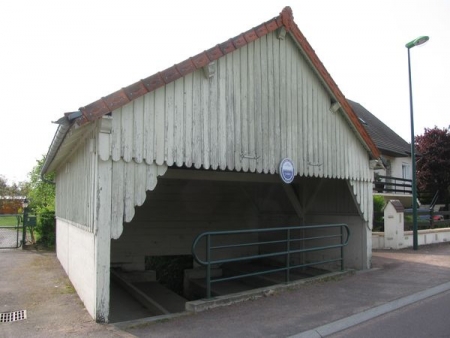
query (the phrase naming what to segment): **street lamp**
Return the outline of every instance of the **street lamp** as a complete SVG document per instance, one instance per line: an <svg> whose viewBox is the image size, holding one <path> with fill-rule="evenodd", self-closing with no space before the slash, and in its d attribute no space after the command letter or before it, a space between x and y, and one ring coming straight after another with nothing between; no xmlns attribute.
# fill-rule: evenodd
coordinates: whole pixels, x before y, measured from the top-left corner
<svg viewBox="0 0 450 338"><path fill-rule="evenodd" d="M408 65L409 83L410 105L410 111L411 133L411 148L412 170L412 193L413 225L413 249L418 251L418 236L417 213L417 203L416 173L415 152L414 129L413 104L411 72L410 53L410 49L416 46L422 45L429 40L429 36L421 36L407 43L405 46L408 52Z"/></svg>

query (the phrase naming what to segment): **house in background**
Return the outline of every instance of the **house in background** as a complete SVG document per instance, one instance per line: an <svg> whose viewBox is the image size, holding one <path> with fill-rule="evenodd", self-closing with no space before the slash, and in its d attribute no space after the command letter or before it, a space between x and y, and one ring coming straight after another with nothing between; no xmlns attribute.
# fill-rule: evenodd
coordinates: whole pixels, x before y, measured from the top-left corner
<svg viewBox="0 0 450 338"><path fill-rule="evenodd" d="M259 229L308 225L345 223L352 233L348 243L343 250L316 251L309 239L302 236L297 244L309 250L296 257L286 258L287 263L323 261L341 267L334 257L339 254L347 268L370 269L371 245L373 165L379 158L379 151L348 102L295 23L291 9L287 6L278 16L191 58L117 91L64 116L50 147L41 173L56 172L57 256L90 314L98 321L108 321L110 306L110 271L114 268L130 271L144 270L146 257L192 255L191 247L196 237L205 231ZM258 247L239 247L232 254L240 256L267 252L262 244ZM280 165L290 158L290 184L283 183L279 175ZM332 232L336 227L325 230L326 237L343 237ZM267 241L267 237L253 235L253 240Z"/></svg>
<svg viewBox="0 0 450 338"><path fill-rule="evenodd" d="M375 169L374 194L383 196L387 202L392 199L399 199L405 207L411 207L412 203L412 192L411 188L412 170L411 150L410 143L407 142L379 119L360 104L351 100L347 100L351 106L372 139L380 151L382 163L384 168Z"/></svg>

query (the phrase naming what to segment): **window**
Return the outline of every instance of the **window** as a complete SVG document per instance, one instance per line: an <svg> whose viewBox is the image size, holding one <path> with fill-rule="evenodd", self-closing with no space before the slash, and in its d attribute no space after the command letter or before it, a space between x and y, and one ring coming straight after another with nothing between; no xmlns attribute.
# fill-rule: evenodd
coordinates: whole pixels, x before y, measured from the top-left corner
<svg viewBox="0 0 450 338"><path fill-rule="evenodd" d="M412 179L411 165L404 163L402 165L402 178L405 179Z"/></svg>

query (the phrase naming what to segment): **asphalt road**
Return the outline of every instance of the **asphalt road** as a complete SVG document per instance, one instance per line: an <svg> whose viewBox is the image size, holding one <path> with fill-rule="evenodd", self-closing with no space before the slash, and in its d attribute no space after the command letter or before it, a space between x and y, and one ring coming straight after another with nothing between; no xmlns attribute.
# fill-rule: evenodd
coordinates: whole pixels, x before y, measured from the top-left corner
<svg viewBox="0 0 450 338"><path fill-rule="evenodd" d="M450 291L448 291L437 295L386 314L351 328L327 337L330 338L358 338L362 337L369 338L389 337L402 338L417 338L425 337L429 338L440 337L450 337Z"/></svg>

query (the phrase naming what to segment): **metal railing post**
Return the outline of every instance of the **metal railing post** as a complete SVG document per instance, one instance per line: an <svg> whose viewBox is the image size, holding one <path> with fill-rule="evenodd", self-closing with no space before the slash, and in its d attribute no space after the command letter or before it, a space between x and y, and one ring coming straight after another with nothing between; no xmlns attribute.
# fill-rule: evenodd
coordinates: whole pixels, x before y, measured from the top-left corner
<svg viewBox="0 0 450 338"><path fill-rule="evenodd" d="M343 226L340 226L341 243L341 248L340 246L341 254L341 271L344 271L344 250L343 239L344 241L343 234Z"/></svg>
<svg viewBox="0 0 450 338"><path fill-rule="evenodd" d="M287 229L287 234L286 253L286 283L289 283L290 279L290 229Z"/></svg>
<svg viewBox="0 0 450 338"><path fill-rule="evenodd" d="M206 252L207 269L206 273L207 293L207 297L208 299L211 298L211 274L210 251L211 245L210 240L211 236L209 233L207 236L206 247L207 245Z"/></svg>

